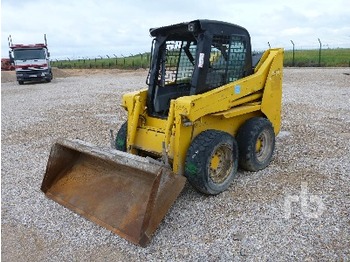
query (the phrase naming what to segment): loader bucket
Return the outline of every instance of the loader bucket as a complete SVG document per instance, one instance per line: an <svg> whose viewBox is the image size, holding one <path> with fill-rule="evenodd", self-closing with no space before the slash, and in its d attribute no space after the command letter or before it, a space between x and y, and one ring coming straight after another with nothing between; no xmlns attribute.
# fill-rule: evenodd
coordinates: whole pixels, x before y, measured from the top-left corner
<svg viewBox="0 0 350 262"><path fill-rule="evenodd" d="M183 176L174 174L169 168L148 159L112 149L100 148L79 140L59 140L52 147L41 189L49 198L136 244L144 246L150 241L152 235L182 190L186 180Z"/></svg>

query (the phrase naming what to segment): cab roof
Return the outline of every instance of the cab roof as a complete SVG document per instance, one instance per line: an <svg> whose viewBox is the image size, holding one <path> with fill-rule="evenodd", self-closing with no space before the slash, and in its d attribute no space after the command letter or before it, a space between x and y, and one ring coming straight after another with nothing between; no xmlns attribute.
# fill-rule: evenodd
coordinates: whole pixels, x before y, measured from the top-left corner
<svg viewBox="0 0 350 262"><path fill-rule="evenodd" d="M250 37L248 31L244 28L238 25L230 23L220 21L212 20L202 20L198 19L190 22L185 22L177 24L155 28L151 28L150 31L151 36L155 37L157 36L180 35L185 35L189 34L207 32L214 35L220 34L221 35L230 35L235 34L244 35Z"/></svg>

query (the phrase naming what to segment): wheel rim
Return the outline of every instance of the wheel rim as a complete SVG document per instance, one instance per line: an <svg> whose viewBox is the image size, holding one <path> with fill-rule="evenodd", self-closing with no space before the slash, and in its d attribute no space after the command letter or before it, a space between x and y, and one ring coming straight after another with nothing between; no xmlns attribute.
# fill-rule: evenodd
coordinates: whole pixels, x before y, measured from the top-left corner
<svg viewBox="0 0 350 262"><path fill-rule="evenodd" d="M229 176L232 171L233 167L233 156L231 147L227 145L220 145L220 146L216 148L211 157L209 165L209 175L212 181L215 183L219 184L225 181L225 179Z"/></svg>
<svg viewBox="0 0 350 262"><path fill-rule="evenodd" d="M259 162L264 162L270 156L271 152L272 139L267 130L263 130L260 134L257 140L255 145L256 153L256 157Z"/></svg>

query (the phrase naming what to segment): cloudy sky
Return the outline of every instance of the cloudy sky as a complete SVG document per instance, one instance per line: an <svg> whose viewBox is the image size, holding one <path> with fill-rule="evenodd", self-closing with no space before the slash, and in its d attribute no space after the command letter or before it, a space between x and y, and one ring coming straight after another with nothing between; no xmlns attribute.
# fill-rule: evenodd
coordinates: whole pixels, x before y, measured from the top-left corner
<svg viewBox="0 0 350 262"><path fill-rule="evenodd" d="M199 19L208 19L219 20L234 23L247 28L251 35L253 50L263 50L268 48L268 41L272 47L293 48L290 39L294 41L296 48L317 48L319 44L317 39L320 38L324 48L331 47L350 47L350 7L349 0L295 0L291 1L275 0L181 0L174 1L165 0L64 0L1 0L1 56L5 58L8 54L7 36L11 34L14 43L41 43L46 32L52 59L91 57L135 54L150 51L151 39L148 32L150 28Z"/></svg>

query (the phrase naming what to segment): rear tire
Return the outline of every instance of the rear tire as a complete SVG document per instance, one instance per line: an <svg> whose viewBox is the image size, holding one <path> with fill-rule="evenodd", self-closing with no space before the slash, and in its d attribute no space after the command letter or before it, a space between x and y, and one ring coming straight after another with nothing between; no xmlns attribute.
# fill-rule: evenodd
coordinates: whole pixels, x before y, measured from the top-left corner
<svg viewBox="0 0 350 262"><path fill-rule="evenodd" d="M218 194L226 190L229 186L237 173L238 163L238 148L235 138L229 134L221 131L213 130L208 130L199 134L192 142L188 150L185 163L185 175L192 186L199 191L205 194L212 195Z"/></svg>
<svg viewBox="0 0 350 262"><path fill-rule="evenodd" d="M115 147L116 149L121 151L126 152L126 148L127 134L127 122L124 122L121 126L117 134L115 141Z"/></svg>
<svg viewBox="0 0 350 262"><path fill-rule="evenodd" d="M237 136L237 140L239 151L239 163L240 167L248 171L257 171L263 169L268 166L272 158L273 153L275 145L275 135L273 127L271 123L268 119L261 117L255 117L246 121L239 130Z"/></svg>
<svg viewBox="0 0 350 262"><path fill-rule="evenodd" d="M23 85L24 83L24 81L18 81L19 85Z"/></svg>

